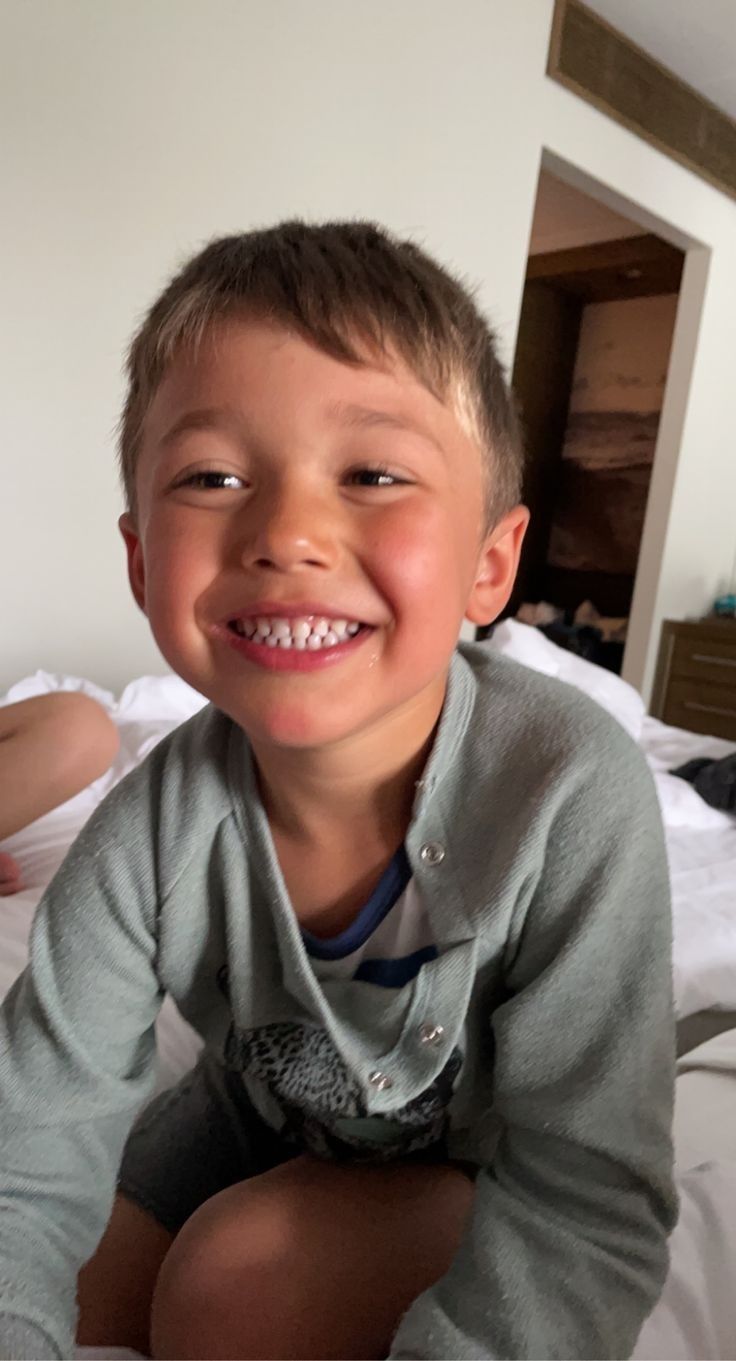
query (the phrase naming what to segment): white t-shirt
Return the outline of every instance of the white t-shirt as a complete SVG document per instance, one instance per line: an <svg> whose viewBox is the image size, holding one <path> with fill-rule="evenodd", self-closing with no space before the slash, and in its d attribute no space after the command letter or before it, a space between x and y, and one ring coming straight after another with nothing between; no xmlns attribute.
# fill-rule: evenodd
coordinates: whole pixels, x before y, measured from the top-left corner
<svg viewBox="0 0 736 1361"><path fill-rule="evenodd" d="M400 988L413 979L423 964L437 955L427 915L411 875L411 870L405 850L401 847L388 866L371 896L352 923L337 936L322 939L303 929L302 936L316 976L320 981L349 978L391 988Z"/></svg>

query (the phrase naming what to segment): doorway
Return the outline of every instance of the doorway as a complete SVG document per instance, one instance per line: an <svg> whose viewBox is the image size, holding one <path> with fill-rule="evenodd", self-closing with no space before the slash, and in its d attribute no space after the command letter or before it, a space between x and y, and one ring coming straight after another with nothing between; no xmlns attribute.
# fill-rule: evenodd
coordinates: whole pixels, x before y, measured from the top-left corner
<svg viewBox="0 0 736 1361"><path fill-rule="evenodd" d="M539 178L512 380L522 420L527 451L524 498L532 514L515 590L506 612L543 628L554 640L615 671L621 671L685 257L682 251L543 168Z"/></svg>

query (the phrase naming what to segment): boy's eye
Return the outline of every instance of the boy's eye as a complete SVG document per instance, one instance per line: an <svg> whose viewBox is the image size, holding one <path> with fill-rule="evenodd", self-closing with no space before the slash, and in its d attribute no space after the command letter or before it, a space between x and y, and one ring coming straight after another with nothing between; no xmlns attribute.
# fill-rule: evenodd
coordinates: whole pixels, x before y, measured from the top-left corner
<svg viewBox="0 0 736 1361"><path fill-rule="evenodd" d="M177 485L181 487L191 487L197 489L239 489L243 487L243 480L235 474L215 471L201 471L186 476Z"/></svg>
<svg viewBox="0 0 736 1361"><path fill-rule="evenodd" d="M359 486L374 487L387 487L402 484L403 480L383 467L371 468L366 467L354 470L348 476L348 481Z"/></svg>

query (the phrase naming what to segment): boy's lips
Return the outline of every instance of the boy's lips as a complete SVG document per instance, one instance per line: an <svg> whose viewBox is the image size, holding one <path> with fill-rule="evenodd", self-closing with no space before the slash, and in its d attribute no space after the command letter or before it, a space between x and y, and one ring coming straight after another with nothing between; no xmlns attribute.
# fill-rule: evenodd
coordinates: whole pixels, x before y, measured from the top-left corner
<svg viewBox="0 0 736 1361"><path fill-rule="evenodd" d="M268 600L229 614L216 628L216 633L244 657L269 670L310 671L335 664L361 645L374 628L337 607L309 601L287 604Z"/></svg>
<svg viewBox="0 0 736 1361"><path fill-rule="evenodd" d="M330 603L307 600L288 603L270 599L264 599L234 611L226 616L226 620L267 617L293 619L305 617L324 617L330 619L345 619L364 622L348 608Z"/></svg>

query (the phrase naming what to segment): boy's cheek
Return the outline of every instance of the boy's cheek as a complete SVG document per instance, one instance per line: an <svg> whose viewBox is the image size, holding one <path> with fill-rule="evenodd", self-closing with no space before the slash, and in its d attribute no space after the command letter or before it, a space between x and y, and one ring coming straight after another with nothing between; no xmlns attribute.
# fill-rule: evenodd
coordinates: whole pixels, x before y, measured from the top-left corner
<svg viewBox="0 0 736 1361"><path fill-rule="evenodd" d="M473 551L475 544L470 528L465 532L452 534L443 516L426 516L411 526L397 526L382 536L376 547L374 559L377 575L385 579L387 586L416 610L429 596L436 610L442 601L450 608L459 603L465 579L472 571L475 560Z"/></svg>

